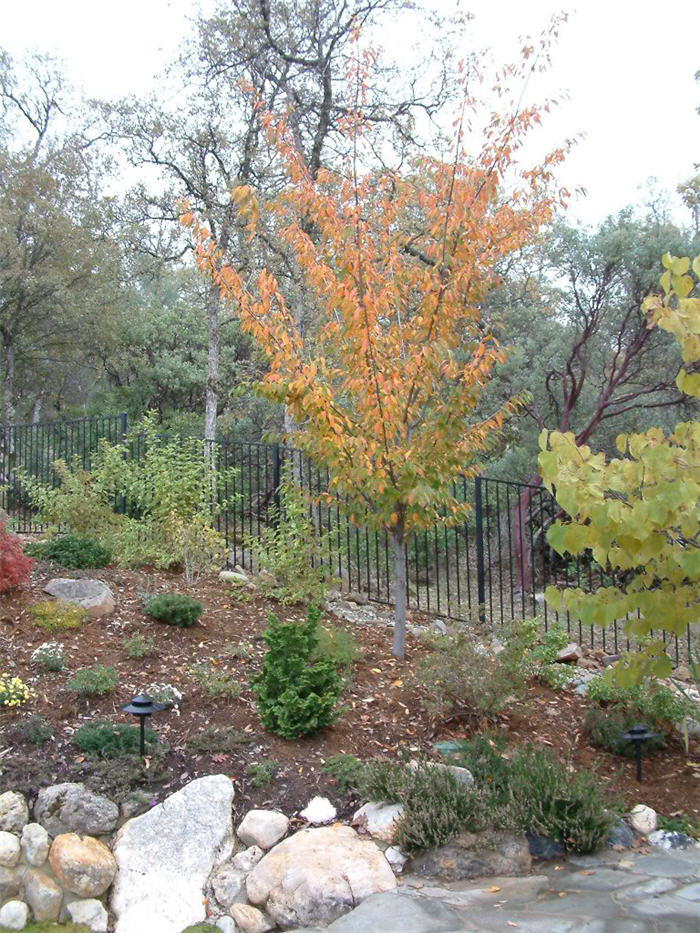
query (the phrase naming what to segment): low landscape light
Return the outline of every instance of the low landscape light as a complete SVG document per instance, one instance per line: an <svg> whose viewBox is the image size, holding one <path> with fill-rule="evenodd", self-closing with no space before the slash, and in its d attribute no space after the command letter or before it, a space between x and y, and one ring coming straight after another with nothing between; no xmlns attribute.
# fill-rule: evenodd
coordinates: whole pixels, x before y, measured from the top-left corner
<svg viewBox="0 0 700 933"><path fill-rule="evenodd" d="M143 693L135 697L128 703L121 706L120 709L138 718L140 725L140 753L141 757L145 757L145 724L146 718L154 713L162 711L169 708L170 704L155 702L150 695Z"/></svg>
<svg viewBox="0 0 700 933"><path fill-rule="evenodd" d="M628 741L633 743L636 760L637 781L642 781L642 752L644 743L661 736L657 733L650 731L646 726L638 724L631 726L629 730L621 735L621 739Z"/></svg>

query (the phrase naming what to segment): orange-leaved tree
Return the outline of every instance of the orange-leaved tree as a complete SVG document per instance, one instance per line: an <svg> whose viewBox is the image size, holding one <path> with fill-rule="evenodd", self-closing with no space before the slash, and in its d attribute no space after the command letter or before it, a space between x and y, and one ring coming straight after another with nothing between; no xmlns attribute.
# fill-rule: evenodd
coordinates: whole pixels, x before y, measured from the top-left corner
<svg viewBox="0 0 700 933"><path fill-rule="evenodd" d="M343 503L352 521L388 530L393 546L395 617L393 655L403 660L405 650L406 590L406 543L411 534L439 522L454 524L463 520L468 506L451 494L452 483L459 475L474 476L483 454L516 404L513 400L487 415L475 415L481 389L505 353L488 331L482 313L483 298L496 281L499 262L522 247L550 217L556 200L550 193L551 171L564 154L558 149L535 168L519 169L515 157L529 128L540 119L537 108L514 109L507 117L494 115L483 130L481 151L471 159L466 154L464 112L458 122L453 156L448 161L422 156L407 170L360 168L368 162L367 128L361 113L361 80L358 69L358 108L347 120L348 156L339 168L310 175L284 123L261 111L261 123L285 171L285 186L274 200L262 204L249 187L235 188L232 197L253 238L279 237L300 275L306 300L314 303L313 333L302 334L279 281L265 268L254 281L246 280L217 248L205 226L189 213L182 218L198 232L198 263L211 275L240 318L242 328L253 336L265 352L270 367L260 389L269 398L286 405L295 422L294 444L330 472L329 496Z"/></svg>

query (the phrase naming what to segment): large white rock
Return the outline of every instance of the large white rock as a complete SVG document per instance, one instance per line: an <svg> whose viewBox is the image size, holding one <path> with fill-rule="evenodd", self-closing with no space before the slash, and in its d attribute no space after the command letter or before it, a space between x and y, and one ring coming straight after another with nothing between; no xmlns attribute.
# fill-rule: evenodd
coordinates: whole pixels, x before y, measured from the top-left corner
<svg viewBox="0 0 700 933"><path fill-rule="evenodd" d="M286 835L289 827L289 819L279 811L254 809L248 812L238 827L237 834L246 846L255 845L265 850L270 849Z"/></svg>
<svg viewBox="0 0 700 933"><path fill-rule="evenodd" d="M25 859L32 867L41 867L48 857L50 845L50 838L45 828L37 823L28 823L22 831L21 840L21 847Z"/></svg>
<svg viewBox="0 0 700 933"><path fill-rule="evenodd" d="M326 797L314 796L305 809L301 811L299 815L308 823L312 825L322 825L333 822L337 815L337 810Z"/></svg>
<svg viewBox="0 0 700 933"><path fill-rule="evenodd" d="M232 811L233 785L229 778L221 774L196 779L148 812L127 822L117 833L113 849L118 866L118 874L112 891L111 906L116 918L115 933L175 933L205 919L205 888L211 872L231 856L233 845Z"/></svg>
<svg viewBox="0 0 700 933"><path fill-rule="evenodd" d="M12 900L4 904L0 911L0 928L10 930L23 930L27 924L29 915L29 908L24 902L17 900Z"/></svg>
<svg viewBox="0 0 700 933"><path fill-rule="evenodd" d="M643 835L647 835L653 832L657 829L657 815L653 808L640 804L633 808L630 814L630 822L633 828L639 833Z"/></svg>
<svg viewBox="0 0 700 933"><path fill-rule="evenodd" d="M396 833L397 825L403 814L403 805L395 803L369 802L356 811L351 824L362 831L383 842L392 843Z"/></svg>
<svg viewBox="0 0 700 933"><path fill-rule="evenodd" d="M361 838L351 827L336 824L327 827L303 829L282 842L264 856L248 876L246 885L249 901L263 908L282 929L327 924L353 908L371 894L396 889L396 879L385 857L373 842Z"/></svg>

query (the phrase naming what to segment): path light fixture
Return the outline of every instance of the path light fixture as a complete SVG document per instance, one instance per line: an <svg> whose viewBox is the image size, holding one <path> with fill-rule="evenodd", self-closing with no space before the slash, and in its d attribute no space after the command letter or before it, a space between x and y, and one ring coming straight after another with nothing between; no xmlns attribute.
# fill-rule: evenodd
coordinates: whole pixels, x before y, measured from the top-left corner
<svg viewBox="0 0 700 933"><path fill-rule="evenodd" d="M155 702L150 695L144 693L135 697L128 703L121 706L120 709L125 712L131 714L139 719L140 727L140 753L141 757L145 757L145 722L147 718L154 713L168 709L171 704Z"/></svg>
<svg viewBox="0 0 700 933"><path fill-rule="evenodd" d="M642 754L644 743L653 739L661 737L659 734L651 731L644 725L632 725L629 730L620 736L621 739L632 743L634 748L636 760L636 773L637 781L642 782Z"/></svg>

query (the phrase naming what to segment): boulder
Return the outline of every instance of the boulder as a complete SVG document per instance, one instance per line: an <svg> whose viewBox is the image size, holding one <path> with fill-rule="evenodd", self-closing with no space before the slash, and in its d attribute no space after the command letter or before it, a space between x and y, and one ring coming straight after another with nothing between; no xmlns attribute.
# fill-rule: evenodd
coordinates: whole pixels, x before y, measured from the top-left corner
<svg viewBox="0 0 700 933"><path fill-rule="evenodd" d="M563 648L559 650L556 656L555 661L559 663L577 663L583 656L583 652L580 646L576 643L573 642L568 644Z"/></svg>
<svg viewBox="0 0 700 933"><path fill-rule="evenodd" d="M237 853L233 858L231 863L234 868L246 873L250 872L255 865L261 860L264 855L264 851L259 847L254 845Z"/></svg>
<svg viewBox="0 0 700 933"><path fill-rule="evenodd" d="M373 842L361 838L351 827L336 824L326 827L303 829L282 842L264 856L248 876L246 884L249 901L264 909L282 929L330 923L374 893L391 890L396 887L396 879L385 857Z"/></svg>
<svg viewBox="0 0 700 933"><path fill-rule="evenodd" d="M29 811L24 795L11 791L0 794L0 830L19 834L29 821Z"/></svg>
<svg viewBox="0 0 700 933"><path fill-rule="evenodd" d="M270 849L285 836L289 828L289 819L279 811L254 809L248 812L239 826L237 832L238 837L248 846L255 845L264 850Z"/></svg>
<svg viewBox="0 0 700 933"><path fill-rule="evenodd" d="M48 857L50 845L50 838L45 828L38 823L28 823L23 829L21 837L21 847L24 858L31 867L41 867Z"/></svg>
<svg viewBox="0 0 700 933"><path fill-rule="evenodd" d="M18 864L21 852L20 846L20 842L16 835L6 831L0 831L0 866L7 868L13 868Z"/></svg>
<svg viewBox="0 0 700 933"><path fill-rule="evenodd" d="M117 864L110 850L100 841L89 836L68 833L57 836L52 844L49 854L49 864L53 873L66 890L85 898L93 898L101 895L112 885L117 869Z"/></svg>
<svg viewBox="0 0 700 933"><path fill-rule="evenodd" d="M328 929L334 933L397 933L446 933L464 929L463 918L452 909L436 898L416 897L394 892L371 895L359 907L334 922Z"/></svg>
<svg viewBox="0 0 700 933"><path fill-rule="evenodd" d="M58 599L76 604L85 610L91 618L100 618L112 613L115 608L115 600L112 592L107 585L96 579L85 579L53 578L44 588L44 592Z"/></svg>
<svg viewBox="0 0 700 933"><path fill-rule="evenodd" d="M86 900L78 900L68 904L66 910L68 916L73 923L86 925L92 933L107 933L108 925L108 914L103 904L98 899L88 899Z"/></svg>
<svg viewBox="0 0 700 933"><path fill-rule="evenodd" d="M20 893L22 876L21 869L11 869L0 867L0 903L8 899L14 898Z"/></svg>
<svg viewBox="0 0 700 933"><path fill-rule="evenodd" d="M628 824L623 819L618 819L611 828L609 836L606 844L612 847L617 846L625 848L631 848L635 843L636 836L634 832Z"/></svg>
<svg viewBox="0 0 700 933"><path fill-rule="evenodd" d="M196 779L146 813L125 823L118 832L112 849L119 869L110 904L116 917L115 933L171 933L205 920L205 887L212 872L231 857L233 849L232 804L234 791L232 781L223 775L213 775Z"/></svg>
<svg viewBox="0 0 700 933"><path fill-rule="evenodd" d="M109 834L116 828L119 816L119 807L108 798L95 794L82 784L76 783L63 783L43 789L39 792L34 809L35 820L43 826L51 836L72 833L84 834L93 836Z"/></svg>
<svg viewBox="0 0 700 933"><path fill-rule="evenodd" d="M58 919L63 896L62 888L48 875L34 868L27 870L24 876L24 897L32 912L35 920L40 921L47 920L52 921Z"/></svg>
<svg viewBox="0 0 700 933"><path fill-rule="evenodd" d="M694 848L699 845L695 840L684 833L676 831L658 830L648 834L648 841L651 845L665 850Z"/></svg>
<svg viewBox="0 0 700 933"><path fill-rule="evenodd" d="M397 825L403 814L403 804L392 803L369 802L356 811L353 817L352 825L362 832L369 834L372 838L389 843L393 843L396 832Z"/></svg>
<svg viewBox="0 0 700 933"><path fill-rule="evenodd" d="M417 874L437 878L444 881L455 881L492 875L511 876L526 874L531 869L531 858L528 841L524 835L517 835L504 832L487 831L482 833L461 833L450 843L421 853L411 860L410 870Z"/></svg>
<svg viewBox="0 0 700 933"><path fill-rule="evenodd" d="M27 906L24 902L17 900L11 900L4 904L0 910L0 928L7 930L23 930L28 922L29 914L29 910Z"/></svg>
<svg viewBox="0 0 700 933"><path fill-rule="evenodd" d="M231 916L237 925L243 933L265 933L274 929L275 924L271 922L260 910L250 905L244 904L234 904L231 909Z"/></svg>
<svg viewBox="0 0 700 933"><path fill-rule="evenodd" d="M234 868L232 864L227 862L217 869L211 879L212 891L217 902L223 909L228 910L234 903L246 900L245 879L246 875L244 871Z"/></svg>
<svg viewBox="0 0 700 933"><path fill-rule="evenodd" d="M219 574L219 580L223 583L236 586L246 585L249 581L247 574L229 570L222 570Z"/></svg>
<svg viewBox="0 0 700 933"><path fill-rule="evenodd" d="M629 819L630 823L634 830L642 835L647 835L653 832L657 829L657 813L651 808L640 803L632 809Z"/></svg>
<svg viewBox="0 0 700 933"><path fill-rule="evenodd" d="M312 825L322 825L333 822L336 818L337 814L337 810L326 797L314 796L305 809L301 811L299 815L308 823Z"/></svg>

